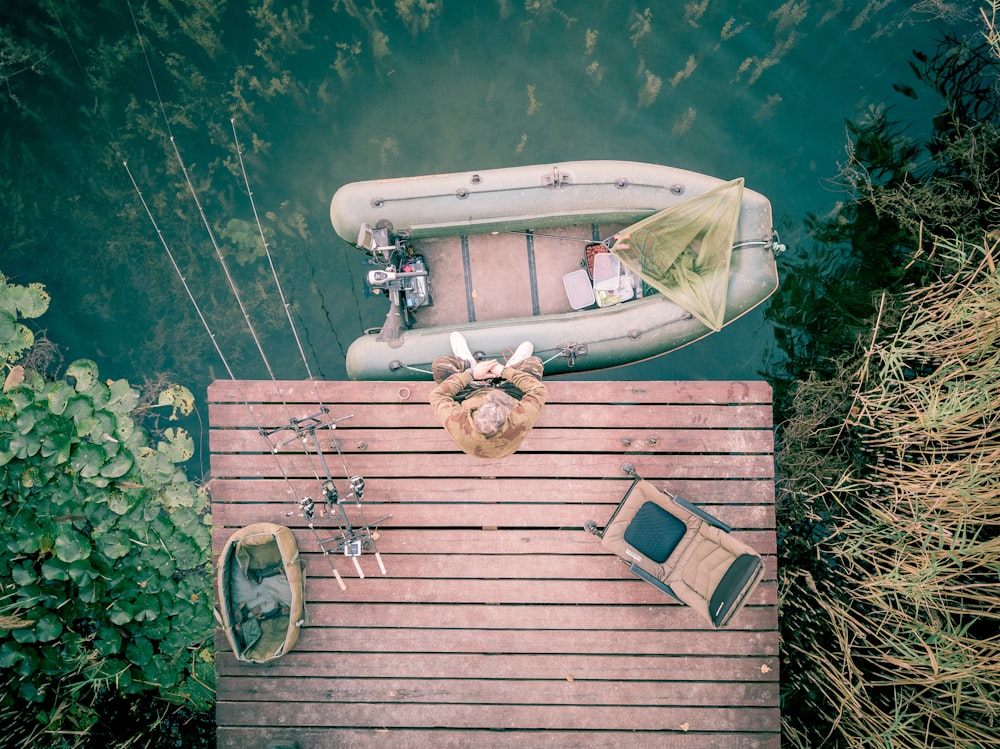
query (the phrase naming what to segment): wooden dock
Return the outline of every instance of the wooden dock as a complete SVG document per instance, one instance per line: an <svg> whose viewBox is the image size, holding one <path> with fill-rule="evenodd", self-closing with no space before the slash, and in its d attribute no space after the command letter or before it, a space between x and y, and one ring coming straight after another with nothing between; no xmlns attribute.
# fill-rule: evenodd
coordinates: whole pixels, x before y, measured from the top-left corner
<svg viewBox="0 0 1000 749"><path fill-rule="evenodd" d="M771 389L764 382L579 382L552 380L542 417L517 454L499 461L479 460L461 453L435 421L427 401L433 383L216 381L209 389L214 553L236 528L261 520L291 526L307 563L307 624L293 652L267 667L238 663L217 632L217 746L226 749L263 749L276 740L292 740L302 749L338 747L779 747L778 637ZM690 612L634 577L582 527L589 518L603 526L629 484L622 465L713 512L764 555L768 573L748 605L725 630L712 631ZM364 511L369 521L391 514L379 527L377 544L388 573L382 576L371 553L362 556L363 580L345 556L332 558L348 587L342 592L298 509L297 498L311 495L320 507L319 467L296 440L272 454L261 431L316 413L325 405L331 418L351 417L318 434L342 497L348 494L347 474L331 440L337 438L350 474L366 477ZM315 525L325 539L333 533L333 519L317 515Z"/></svg>

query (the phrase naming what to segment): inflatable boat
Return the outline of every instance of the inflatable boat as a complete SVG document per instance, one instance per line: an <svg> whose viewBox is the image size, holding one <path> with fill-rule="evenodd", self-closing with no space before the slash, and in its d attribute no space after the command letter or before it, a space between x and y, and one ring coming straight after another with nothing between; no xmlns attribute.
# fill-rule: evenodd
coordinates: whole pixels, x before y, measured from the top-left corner
<svg viewBox="0 0 1000 749"><path fill-rule="evenodd" d="M356 182L341 187L332 198L329 214L337 235L367 252L374 267L366 276L368 291L385 295L389 306L384 325L362 333L349 347L346 364L349 377L362 380L429 379L432 360L451 353L450 332L460 330L477 356L501 359L523 340L531 340L549 375L615 367L662 355L710 335L765 301L778 287L775 253L780 247L767 197L744 187L744 179L724 180L669 166L623 161L580 161L574 162Z"/></svg>

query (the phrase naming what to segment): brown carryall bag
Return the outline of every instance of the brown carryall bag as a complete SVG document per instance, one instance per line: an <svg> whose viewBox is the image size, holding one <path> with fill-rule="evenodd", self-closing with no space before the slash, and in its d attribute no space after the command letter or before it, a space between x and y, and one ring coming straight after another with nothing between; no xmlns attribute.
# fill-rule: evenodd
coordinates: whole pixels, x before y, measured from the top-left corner
<svg viewBox="0 0 1000 749"><path fill-rule="evenodd" d="M237 659L244 662L265 663L279 658L290 650L298 640L300 628L305 625L305 579L304 566L292 531L284 526L268 523L256 523L237 530L227 541L219 557L217 581L221 625Z"/></svg>

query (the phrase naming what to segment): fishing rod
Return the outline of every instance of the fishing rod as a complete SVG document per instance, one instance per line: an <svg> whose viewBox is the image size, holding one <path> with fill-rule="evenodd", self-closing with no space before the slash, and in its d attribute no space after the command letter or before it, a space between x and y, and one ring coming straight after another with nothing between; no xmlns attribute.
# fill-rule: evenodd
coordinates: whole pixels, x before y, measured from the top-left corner
<svg viewBox="0 0 1000 749"><path fill-rule="evenodd" d="M300 497L283 465L277 456L277 451L265 434L266 431L256 415L246 395L241 388L204 315L152 214L136 181L128 167L127 161L122 162L154 228L182 284L225 368L257 426L260 433L265 436L280 472L292 495L296 498L304 517L328 560L341 589L345 591L346 587L325 546L333 539L322 540L313 524L313 500L309 497ZM217 242L187 169L172 131L145 46L130 2L129 7L138 39L153 86L168 136L190 192L228 282L240 308L249 331L256 345L273 383L277 389L286 410L290 414L290 410L258 336ZM322 452L313 432L313 438L318 456L324 467L327 479L323 486L328 503L336 504L336 488ZM362 547L374 548L374 534L366 521L364 537L355 533L350 545L345 548L345 553L356 551L360 554ZM365 481L359 477L351 477L346 467L346 463L337 443L337 448L359 507ZM267 252L267 245L252 196L244 168L244 175L257 223ZM344 513L342 520L347 524L341 524L341 537L348 537L352 532L352 526ZM311 380L315 386L314 381L289 313L289 321L292 326L302 356ZM309 463L318 482L322 483L311 455L309 455ZM384 565L376 551L377 560L382 574L386 574ZM360 576L364 577L357 560L353 559ZM282 302L288 310L288 305L281 291ZM277 275L272 262L271 267L277 283ZM296 419L290 417L290 423L294 423ZM327 424L333 428L336 424ZM328 411L324 405L324 413ZM242 165L242 154L240 160Z"/></svg>
<svg viewBox="0 0 1000 749"><path fill-rule="evenodd" d="M372 523L368 522L361 504L365 486L364 477L351 475L337 440L333 442L341 461L361 518L360 526L356 528L347 513L316 433L317 429L327 428L334 432L338 423L350 419L353 415L323 421L329 416L329 408L323 407L319 412L301 418L291 419L288 425L260 431L272 446L272 451L276 454L279 448L293 441L310 442L324 468L326 479L322 486L326 508L339 516L340 535L329 539L316 538L322 552L329 558L328 544L335 542L334 551L341 551L351 559L360 578L365 576L358 559L365 549L372 549L381 573L385 576L386 570L375 542L379 534L373 528L391 517L387 515ZM311 497L303 497L299 502L303 515L310 524L314 515L314 503ZM285 431L291 431L292 435L278 444L271 443L271 436ZM342 590L347 588L334 567L335 574Z"/></svg>

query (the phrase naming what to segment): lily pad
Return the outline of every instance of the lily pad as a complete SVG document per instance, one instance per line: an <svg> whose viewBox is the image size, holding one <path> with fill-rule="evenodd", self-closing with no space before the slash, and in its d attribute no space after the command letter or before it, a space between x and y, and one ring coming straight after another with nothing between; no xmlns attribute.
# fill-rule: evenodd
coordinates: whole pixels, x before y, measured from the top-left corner
<svg viewBox="0 0 1000 749"><path fill-rule="evenodd" d="M169 428L163 433L166 440L158 443L157 450L173 463L180 463L189 460L194 454L194 442L186 430L179 428Z"/></svg>
<svg viewBox="0 0 1000 749"><path fill-rule="evenodd" d="M133 459L130 453L126 450L121 450L103 466L100 471L101 476L108 478L119 478L129 471L133 464Z"/></svg>
<svg viewBox="0 0 1000 749"><path fill-rule="evenodd" d="M135 408L138 403L140 395L138 390L132 387L127 380L122 379L109 382L110 396L106 408L118 414L126 414L131 412Z"/></svg>
<svg viewBox="0 0 1000 749"><path fill-rule="evenodd" d="M4 291L9 303L6 307L12 306L20 316L27 318L37 318L46 312L50 303L50 296L45 290L43 285L38 283L32 283L27 286L15 285L8 285Z"/></svg>
<svg viewBox="0 0 1000 749"><path fill-rule="evenodd" d="M172 410L169 420L175 420L178 418L178 411L182 415L187 416L193 412L195 403L195 398L189 389L180 385L171 385L161 391L158 397L158 406L171 406Z"/></svg>
<svg viewBox="0 0 1000 749"><path fill-rule="evenodd" d="M64 562L71 563L89 557L91 550L91 545L89 540L77 531L70 529L63 529L59 536L56 537L55 544L55 552L57 557Z"/></svg>
<svg viewBox="0 0 1000 749"><path fill-rule="evenodd" d="M121 531L116 530L103 535L98 541L99 549L104 555L110 559L118 559L124 557L130 552L132 547L128 535Z"/></svg>
<svg viewBox="0 0 1000 749"><path fill-rule="evenodd" d="M79 359L70 364L66 371L67 380L74 377L73 386L77 392L85 392L96 384L99 372L97 364L93 361L88 359Z"/></svg>

